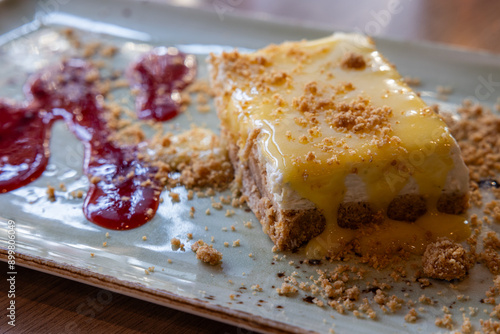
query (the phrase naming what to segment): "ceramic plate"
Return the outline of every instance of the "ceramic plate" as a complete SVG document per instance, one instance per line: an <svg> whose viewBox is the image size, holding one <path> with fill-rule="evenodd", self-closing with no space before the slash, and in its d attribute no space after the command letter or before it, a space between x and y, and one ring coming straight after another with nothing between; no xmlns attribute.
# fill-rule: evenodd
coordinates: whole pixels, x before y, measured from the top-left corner
<svg viewBox="0 0 500 334"><path fill-rule="evenodd" d="M441 306L454 306L458 294L470 295L469 301L462 301L460 307L492 308L479 303L491 281L491 276L477 265L470 277L453 288L448 284L436 282L424 292L440 301L437 306L427 307L415 324L406 324L404 317L410 307L406 305L393 315L386 315L374 305L379 320L358 319L350 313L341 316L329 307L319 307L302 300L308 295L301 293L294 297L279 297L274 290L284 282L278 273L290 274L296 270L298 279L305 279L320 269L333 268L336 264L307 265L300 262L305 258L301 253L279 253L279 260L273 259L272 244L252 213L242 209L236 209L233 216L225 218L225 210L213 210L209 217L203 213L212 206L209 198L186 199L186 190L180 187L176 190L181 196L181 203L172 203L167 194L162 194L164 200L153 220L139 228L126 231L110 231L88 222L82 214L82 200L68 196L71 191L88 189L88 180L81 172L83 148L62 122L54 125L50 146L52 154L48 168L38 180L24 187L0 196L0 234L6 236L8 219L15 220L17 260L19 264L218 320L265 332L327 332L332 327L337 332L435 332L434 318L442 314ZM61 32L61 28L72 27L87 40L95 40L117 46L120 51L110 64L117 69L123 69L141 54L158 45L176 46L183 51L197 56L199 65L198 78L207 78L207 69L204 60L208 53L234 48L253 49L281 41L323 37L332 32L224 15L152 3L102 0L98 1L56 1L50 6L27 1L8 1L0 4L0 96L21 100L23 84L29 74L73 52L70 45ZM500 79L500 57L493 55L472 53L440 46L377 39L378 47L399 69L402 74L419 77L423 83L418 89L428 103L440 103L446 110L453 110L462 99L467 97L492 105L499 93L485 86L485 82ZM209 242L213 236L214 246L223 253L223 265L213 267L200 263L190 250L191 243L199 238ZM202 115L193 108L166 125L185 130L191 123L202 124L218 132L218 121L214 110ZM423 292L418 285L406 286L406 281L394 283L393 293L418 298ZM438 85L453 86L453 92L446 103L438 99L435 90ZM56 202L47 201L46 190L48 184L56 186L64 182L68 191L56 191ZM169 240L176 236L185 244L186 251L172 250ZM372 271L367 276L367 280L386 277L389 273ZM1 238L2 260L7 248L6 238ZM191 205L196 209L195 218L188 217ZM115 93L127 99L128 91L123 90ZM361 297L372 297L372 291L363 291ZM230 246L237 238L241 241L239 247ZM248 220L253 223L252 229L243 226ZM451 309L461 319L458 306ZM146 274L145 269L155 266L154 272ZM187 233L193 233L193 241L186 238ZM478 324L481 313L472 320ZM262 291L251 288L258 283ZM222 246L229 241L230 247Z"/></svg>

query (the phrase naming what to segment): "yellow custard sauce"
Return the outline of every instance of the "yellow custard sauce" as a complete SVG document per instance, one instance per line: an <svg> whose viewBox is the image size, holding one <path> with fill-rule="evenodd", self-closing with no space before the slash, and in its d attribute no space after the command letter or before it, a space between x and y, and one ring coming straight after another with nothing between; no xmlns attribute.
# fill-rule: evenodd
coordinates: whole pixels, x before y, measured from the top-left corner
<svg viewBox="0 0 500 334"><path fill-rule="evenodd" d="M329 224L323 233L309 242L305 249L306 257L312 259L319 259L325 256L333 256L341 251L346 244L357 238L360 247L359 252L362 255L376 254L381 255L396 254L400 251L421 256L429 243L441 237L445 237L458 242L463 241L469 237L471 233L470 225L466 217L462 215L452 215L436 212L430 213L428 212L413 223L408 223L387 219L380 225L375 228L368 228L367 234L356 230L342 228L335 224Z"/></svg>
<svg viewBox="0 0 500 334"><path fill-rule="evenodd" d="M228 129L243 151L250 133L258 129L257 144L266 161L282 174L282 183L292 189L300 196L312 202L324 215L327 223L325 231L308 245L311 252L317 252L326 239L333 245L340 240L352 240L358 231L340 228L336 222L337 210L348 189L346 178L353 173L363 181L367 200L375 210L384 212L389 204L410 181L416 184L419 194L425 195L429 212L413 224L387 220L382 229L393 232L379 232L373 237L382 240L391 234L403 240L409 235L417 235L417 240L430 232L436 236L448 235L450 231L456 231L456 239L464 240L469 233L463 217L434 213L437 200L443 192L449 173L456 167L452 152L456 145L445 124L402 80L398 72L376 49L370 38L354 34L336 34L330 37L314 41L291 42L270 46L251 54L227 53L217 60L218 76L223 75L224 92L218 106L218 113L224 128Z"/></svg>

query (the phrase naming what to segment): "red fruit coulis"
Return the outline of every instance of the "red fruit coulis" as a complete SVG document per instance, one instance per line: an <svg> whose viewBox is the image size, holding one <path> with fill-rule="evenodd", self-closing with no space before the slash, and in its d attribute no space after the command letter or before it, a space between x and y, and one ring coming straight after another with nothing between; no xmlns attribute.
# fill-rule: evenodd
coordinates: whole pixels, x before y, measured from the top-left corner
<svg viewBox="0 0 500 334"><path fill-rule="evenodd" d="M31 77L25 87L26 102L20 106L0 99L0 191L4 193L21 187L37 179L45 170L50 156L49 145L51 125L56 120L63 119L72 132L85 146L83 171L90 179L91 183L83 205L83 211L87 219L96 224L111 229L131 229L142 225L152 218L158 207L162 185L155 178L156 168L138 158L138 147L119 145L110 139L111 130L108 128L102 103L103 99L96 86L96 69L83 60L73 59L63 62L59 65L42 70ZM138 110L140 117L163 120L172 118L179 113L179 104L171 98L172 92L178 92L187 86L194 78L196 69L194 61L181 61L187 57L181 53L171 55L160 48L141 58L131 69L140 74L141 81L134 83L140 91L138 100L144 98ZM145 108L149 108L151 117L145 117Z"/></svg>
<svg viewBox="0 0 500 334"><path fill-rule="evenodd" d="M135 88L139 91L136 97L136 107L139 119L152 119L160 121L166 121L176 116L179 112L180 96L180 92L191 83L196 75L196 64L194 56L185 54L179 51L175 48L160 47L145 55L137 62L130 67L129 76L133 88Z"/></svg>

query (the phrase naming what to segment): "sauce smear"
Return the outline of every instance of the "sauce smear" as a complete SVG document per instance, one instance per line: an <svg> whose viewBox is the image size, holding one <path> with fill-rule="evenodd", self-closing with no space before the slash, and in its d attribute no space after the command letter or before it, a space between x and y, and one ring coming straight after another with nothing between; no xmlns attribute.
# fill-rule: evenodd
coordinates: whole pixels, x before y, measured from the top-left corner
<svg viewBox="0 0 500 334"><path fill-rule="evenodd" d="M50 129L54 120L63 119L74 134L85 146L83 171L90 178L91 184L84 202L83 211L87 219L101 226L112 229L131 229L142 225L152 218L158 207L160 194L163 187L160 181L155 179L157 169L138 158L138 147L119 145L110 139L111 130L107 126L101 101L103 100L96 86L99 75L98 70L82 60L72 59L55 66L45 69L31 77L24 90L28 101L23 105L16 105L0 100L0 191L4 193L28 184L40 176L46 168L50 154L49 149ZM193 67L186 71L173 71L173 83L168 84L166 77L160 84L171 88L171 92L185 88L192 79L195 63ZM144 56L148 61L146 78L156 78L162 76L169 67L159 58ZM140 87L145 89L138 96L146 96L157 105L166 106L156 101L164 101L157 94L162 92L157 89L153 91L149 87L158 87L156 79L151 79L151 84ZM175 83L180 80L185 84ZM169 118L176 116L169 113ZM160 114L167 109L161 109Z"/></svg>
<svg viewBox="0 0 500 334"><path fill-rule="evenodd" d="M3 193L16 189L33 181L39 177L43 172L47 165L50 153L45 147L44 143L48 144L50 125L53 119L52 114L42 111L35 107L26 107L9 104L0 100L0 190Z"/></svg>
<svg viewBox="0 0 500 334"><path fill-rule="evenodd" d="M134 63L129 70L129 77L133 88L138 89L139 93L136 97L136 107L139 119L152 119L160 121L165 121L174 117L179 114L181 102L181 97L180 92L192 82L196 75L196 61L194 56L185 54L174 48L159 47L154 49L149 53L140 58L138 62Z"/></svg>

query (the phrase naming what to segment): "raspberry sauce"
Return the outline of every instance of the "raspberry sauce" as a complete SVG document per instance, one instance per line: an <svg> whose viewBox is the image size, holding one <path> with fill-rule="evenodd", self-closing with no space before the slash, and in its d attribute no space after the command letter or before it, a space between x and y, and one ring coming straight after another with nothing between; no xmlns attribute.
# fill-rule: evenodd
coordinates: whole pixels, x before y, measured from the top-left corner
<svg viewBox="0 0 500 334"><path fill-rule="evenodd" d="M37 179L46 168L50 154L49 150L50 130L53 122L60 119L64 120L72 132L85 146L83 170L91 182L82 208L87 219L96 224L107 228L120 230L134 228L142 225L152 218L158 207L160 194L163 187L159 180L155 179L156 168L138 158L138 147L134 146L119 145L110 139L111 130L107 126L101 97L96 85L99 77L98 70L83 60L72 59L63 62L59 65L41 70L30 78L24 89L27 100L23 105L17 105L0 100L0 191L4 193L21 187ZM142 118L152 118L159 120L170 119L179 113L179 104L171 97L174 92L179 92L193 80L196 71L194 62L180 62L187 57L179 52L175 55L158 52L156 48L152 53L145 56L132 68L142 75L137 87L140 91L137 100L144 98L144 102L138 102L139 114ZM152 112L146 117L146 109ZM180 65L186 63L191 66Z"/></svg>
<svg viewBox="0 0 500 334"><path fill-rule="evenodd" d="M139 119L153 119L159 121L166 121L176 116L179 112L181 100L180 92L192 82L196 75L196 62L194 56L185 54L174 48L158 47L142 57L130 67L128 75L133 88L138 89L139 92L136 97L136 107Z"/></svg>

